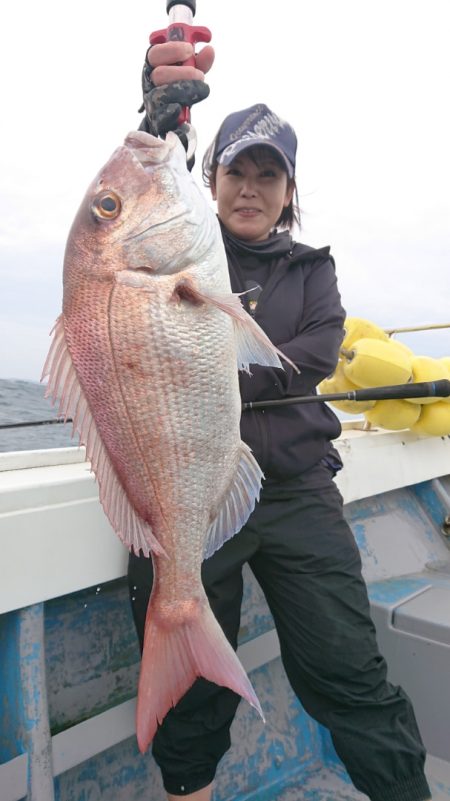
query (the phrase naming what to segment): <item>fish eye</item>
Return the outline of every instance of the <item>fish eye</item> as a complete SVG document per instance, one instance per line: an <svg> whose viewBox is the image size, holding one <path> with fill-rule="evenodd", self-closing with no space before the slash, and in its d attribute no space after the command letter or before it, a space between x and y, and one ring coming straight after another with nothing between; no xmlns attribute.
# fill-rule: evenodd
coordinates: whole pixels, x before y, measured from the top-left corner
<svg viewBox="0 0 450 801"><path fill-rule="evenodd" d="M91 208L94 215L99 218L105 220L110 220L116 218L119 214L121 210L121 201L118 195L113 190L105 190L98 194L93 200Z"/></svg>

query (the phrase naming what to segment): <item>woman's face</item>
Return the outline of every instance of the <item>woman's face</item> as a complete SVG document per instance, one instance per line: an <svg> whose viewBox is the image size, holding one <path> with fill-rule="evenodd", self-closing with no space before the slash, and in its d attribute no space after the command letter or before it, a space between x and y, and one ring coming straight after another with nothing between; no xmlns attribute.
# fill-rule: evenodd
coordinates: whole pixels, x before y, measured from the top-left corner
<svg viewBox="0 0 450 801"><path fill-rule="evenodd" d="M271 155L270 150L263 146L255 161L249 156L249 151L245 151L237 156L229 166L218 165L214 184L212 188L213 199L217 201L217 207L219 219L231 233L240 239L251 242L261 241L267 238L280 216L284 207L288 206L292 199L294 188L294 182L289 180L287 174L278 161L276 157Z"/></svg>

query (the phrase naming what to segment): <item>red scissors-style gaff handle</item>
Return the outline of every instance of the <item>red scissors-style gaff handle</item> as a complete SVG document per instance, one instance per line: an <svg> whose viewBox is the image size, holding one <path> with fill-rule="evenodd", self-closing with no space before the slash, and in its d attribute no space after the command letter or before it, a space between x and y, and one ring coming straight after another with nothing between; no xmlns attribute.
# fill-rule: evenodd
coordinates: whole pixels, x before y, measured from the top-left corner
<svg viewBox="0 0 450 801"><path fill-rule="evenodd" d="M170 41L182 41L190 43L194 45L200 42L208 43L211 39L211 33L209 29L203 26L194 26L188 23L192 20L195 10L195 2L192 0L185 2L179 0L179 4L174 0L168 0L167 7L171 21L168 27L165 29L153 32L150 36L149 40L151 45L164 43ZM185 122L190 123L190 108L183 108L178 120L179 125ZM195 66L195 55L182 62L183 66Z"/></svg>

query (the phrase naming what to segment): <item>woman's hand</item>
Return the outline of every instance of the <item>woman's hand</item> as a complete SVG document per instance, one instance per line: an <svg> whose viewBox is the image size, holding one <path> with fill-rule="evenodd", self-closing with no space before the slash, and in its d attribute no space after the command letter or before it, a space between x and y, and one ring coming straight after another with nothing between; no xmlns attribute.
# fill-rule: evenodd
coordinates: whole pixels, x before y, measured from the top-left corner
<svg viewBox="0 0 450 801"><path fill-rule="evenodd" d="M191 43L174 41L151 46L148 51L142 75L143 105L142 109L146 111L146 116L140 128L146 130L154 135L164 137L168 131L173 131L178 135L188 154L188 165L191 170L194 162L195 138L189 126L179 125L178 121L183 107L189 107L209 96L209 87L205 82L205 75L212 66L214 59L214 49L210 46L206 46L196 55ZM193 56L195 57L195 66L187 66L182 63Z"/></svg>
<svg viewBox="0 0 450 801"><path fill-rule="evenodd" d="M205 75L210 69L214 61L214 49L207 44L199 53L194 54L194 47L191 43L173 41L152 46L147 52L147 61L151 68L151 81L156 86L167 84L182 80L205 80ZM195 54L195 66L183 66L182 62L192 57Z"/></svg>

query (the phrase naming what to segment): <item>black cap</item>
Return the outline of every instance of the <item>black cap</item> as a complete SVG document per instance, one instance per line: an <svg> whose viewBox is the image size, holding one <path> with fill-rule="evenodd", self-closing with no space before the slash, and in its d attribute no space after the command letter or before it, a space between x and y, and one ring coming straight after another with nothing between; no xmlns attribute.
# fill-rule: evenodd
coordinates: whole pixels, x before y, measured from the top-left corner
<svg viewBox="0 0 450 801"><path fill-rule="evenodd" d="M249 108L230 114L221 125L216 153L217 163L227 166L242 151L255 145L265 145L274 149L281 157L285 165L290 178L294 177L297 143L297 139L293 128L286 122L280 118L264 104L257 104Z"/></svg>

